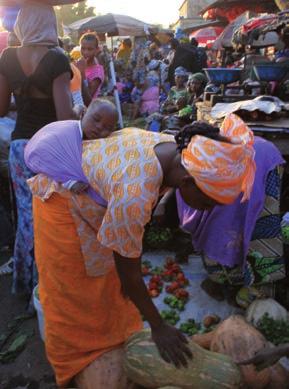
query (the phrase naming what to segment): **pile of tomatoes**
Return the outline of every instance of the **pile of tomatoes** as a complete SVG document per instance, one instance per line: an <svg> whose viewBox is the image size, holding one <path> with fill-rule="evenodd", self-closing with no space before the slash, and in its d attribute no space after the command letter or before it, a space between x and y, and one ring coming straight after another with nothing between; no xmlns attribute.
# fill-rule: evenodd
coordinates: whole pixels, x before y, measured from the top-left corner
<svg viewBox="0 0 289 389"><path fill-rule="evenodd" d="M165 264L163 268L157 267L153 269L151 265L147 260L143 262L142 270L143 276L151 276L151 277L148 283L148 289L150 296L154 298L159 296L163 289L165 283L167 284L165 288L166 292L173 295L178 299L184 302L187 302L189 295L185 288L189 285L189 281L185 276L180 266L171 258L167 258Z"/></svg>

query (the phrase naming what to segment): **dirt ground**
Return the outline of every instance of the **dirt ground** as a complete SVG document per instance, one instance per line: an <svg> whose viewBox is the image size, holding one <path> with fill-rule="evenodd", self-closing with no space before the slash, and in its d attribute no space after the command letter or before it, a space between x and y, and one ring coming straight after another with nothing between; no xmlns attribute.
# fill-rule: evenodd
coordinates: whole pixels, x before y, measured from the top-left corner
<svg viewBox="0 0 289 389"><path fill-rule="evenodd" d="M20 328L20 333L33 332L25 348L12 363L0 364L0 389L56 389L53 372L47 360L45 353L44 344L39 335L37 320L36 316L32 318L24 321ZM25 313L25 302L19 298L15 297L11 293L12 276L0 276L0 335L6 333L9 323L16 317ZM0 266L9 258L9 253L0 253Z"/></svg>

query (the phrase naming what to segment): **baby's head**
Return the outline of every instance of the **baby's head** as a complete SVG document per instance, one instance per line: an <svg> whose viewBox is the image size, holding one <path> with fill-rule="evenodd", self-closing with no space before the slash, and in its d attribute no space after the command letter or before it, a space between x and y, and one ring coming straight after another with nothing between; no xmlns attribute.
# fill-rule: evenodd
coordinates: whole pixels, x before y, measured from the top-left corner
<svg viewBox="0 0 289 389"><path fill-rule="evenodd" d="M107 100L97 99L92 101L85 114L81 122L83 133L84 139L91 140L101 138L105 138L111 134L116 128L118 120L118 113L116 108L114 104Z"/></svg>

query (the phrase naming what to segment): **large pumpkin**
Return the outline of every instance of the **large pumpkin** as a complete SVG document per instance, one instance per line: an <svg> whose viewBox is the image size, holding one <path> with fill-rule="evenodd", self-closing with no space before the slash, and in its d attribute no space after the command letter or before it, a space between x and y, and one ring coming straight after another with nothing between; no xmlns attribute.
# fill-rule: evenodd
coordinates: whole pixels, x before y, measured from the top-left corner
<svg viewBox="0 0 289 389"><path fill-rule="evenodd" d="M225 354L231 357L233 361L238 362L251 358L259 351L268 345L266 340L262 334L252 326L246 322L242 316L234 315L222 322L218 327L214 334L211 344L211 351ZM242 374L247 388L258 389L264 388L270 383L270 369L268 368L261 371L257 371L254 365L250 365L246 366L240 366Z"/></svg>
<svg viewBox="0 0 289 389"><path fill-rule="evenodd" d="M240 370L232 360L227 356L209 351L203 349L190 340L188 345L193 355L193 359L188 362L188 367L178 369L171 364L165 362L161 357L155 344L152 340L150 331L144 330L132 336L128 341L126 345L125 368L127 375L134 383L141 385L147 388L158 388L168 386L175 386L184 389L212 389L221 388L228 389L239 388L242 380Z"/></svg>
<svg viewBox="0 0 289 389"><path fill-rule="evenodd" d="M191 339L197 344L201 347L205 349L210 350L212 341L216 330L213 330L213 331L206 333L193 335Z"/></svg>
<svg viewBox="0 0 289 389"><path fill-rule="evenodd" d="M289 374L287 370L279 363L278 363L271 367L270 366L271 377L270 382L267 388L265 389L282 389L289 388Z"/></svg>

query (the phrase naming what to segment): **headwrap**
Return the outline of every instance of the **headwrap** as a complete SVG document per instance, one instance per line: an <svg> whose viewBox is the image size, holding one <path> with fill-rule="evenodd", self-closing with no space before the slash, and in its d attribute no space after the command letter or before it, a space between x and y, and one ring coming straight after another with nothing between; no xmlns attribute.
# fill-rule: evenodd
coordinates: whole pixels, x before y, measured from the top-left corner
<svg viewBox="0 0 289 389"><path fill-rule="evenodd" d="M57 22L55 13L52 6L39 3L35 3L31 2L23 5L18 14L14 27L15 33L21 43L22 46L36 45L43 46L58 46Z"/></svg>
<svg viewBox="0 0 289 389"><path fill-rule="evenodd" d="M154 59L150 61L147 67L149 71L151 71L157 69L160 65L160 61L159 61L155 59Z"/></svg>
<svg viewBox="0 0 289 389"><path fill-rule="evenodd" d="M193 137L187 148L182 151L182 164L193 178L201 191L211 198L222 204L231 204L243 192L242 202L249 200L254 181L256 168L254 159L255 153L253 148L254 136L252 132L242 120L237 116L233 114L229 114L224 120L220 130L220 135L227 139L229 143L213 140L206 137L197 135Z"/></svg>
<svg viewBox="0 0 289 389"><path fill-rule="evenodd" d="M158 75L155 71L151 71L146 75L146 79L145 79L148 86L149 87L159 86L160 82L160 79Z"/></svg>
<svg viewBox="0 0 289 389"><path fill-rule="evenodd" d="M175 32L175 36L174 34L175 39L179 40L182 39L188 38L188 35L179 27L178 27Z"/></svg>
<svg viewBox="0 0 289 389"><path fill-rule="evenodd" d="M188 76L188 72L187 71L184 67L180 66L176 68L174 74L175 76L186 77Z"/></svg>
<svg viewBox="0 0 289 389"><path fill-rule="evenodd" d="M189 82L197 81L203 84L206 84L207 83L207 79L205 75L204 74L199 72L200 73L195 73L190 75L188 81Z"/></svg>

